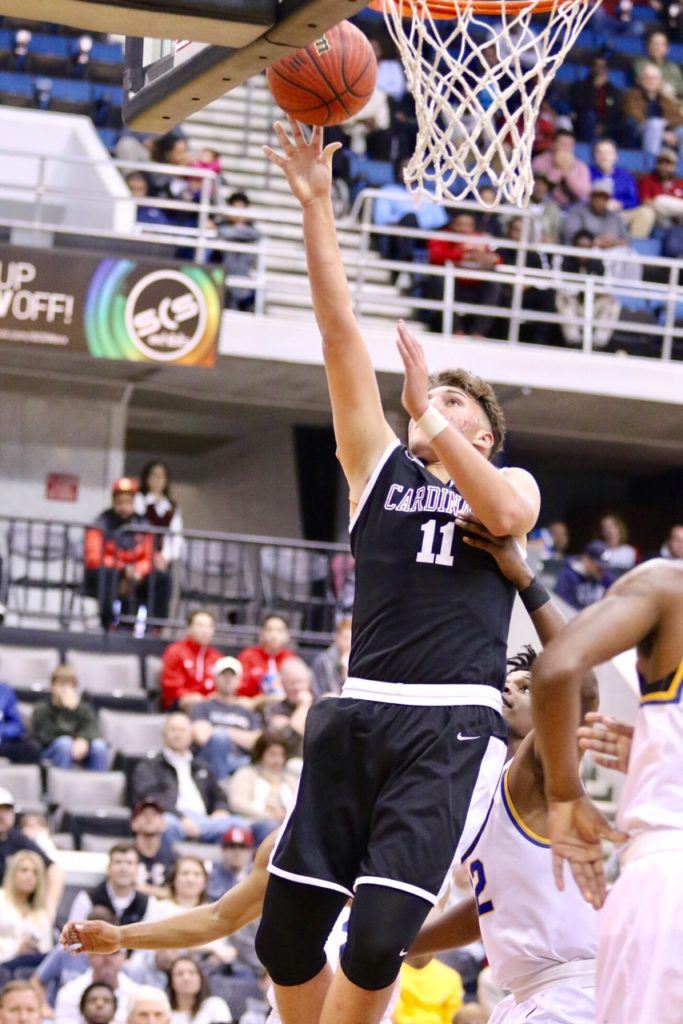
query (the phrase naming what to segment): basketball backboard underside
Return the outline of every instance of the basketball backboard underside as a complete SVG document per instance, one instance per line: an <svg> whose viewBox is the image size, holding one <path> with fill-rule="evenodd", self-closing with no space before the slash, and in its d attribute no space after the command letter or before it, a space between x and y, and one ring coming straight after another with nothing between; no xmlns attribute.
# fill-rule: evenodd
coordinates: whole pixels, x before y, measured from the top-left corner
<svg viewBox="0 0 683 1024"><path fill-rule="evenodd" d="M235 33L235 46L204 45L183 37L173 40L144 39L127 37L123 116L126 124L132 129L145 132L164 133L210 102L240 85L288 53L304 47L335 25L366 7L370 0L278 0L271 25L261 26L255 38L244 45Z"/></svg>

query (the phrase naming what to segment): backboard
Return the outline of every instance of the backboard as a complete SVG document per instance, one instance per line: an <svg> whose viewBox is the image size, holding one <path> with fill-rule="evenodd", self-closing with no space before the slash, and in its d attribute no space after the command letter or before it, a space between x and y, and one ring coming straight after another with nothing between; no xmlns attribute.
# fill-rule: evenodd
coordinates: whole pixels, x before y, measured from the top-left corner
<svg viewBox="0 0 683 1024"><path fill-rule="evenodd" d="M247 33L245 21L230 35L230 45L206 45L187 38L163 39L127 37L123 118L128 127L141 131L164 133L213 100L225 94L291 51L302 48L336 24L366 7L370 0L280 0L273 5L268 24L253 20ZM259 7L259 18L264 16L264 4L248 2L249 15ZM252 36L245 42L245 33ZM192 36L188 30L182 36Z"/></svg>

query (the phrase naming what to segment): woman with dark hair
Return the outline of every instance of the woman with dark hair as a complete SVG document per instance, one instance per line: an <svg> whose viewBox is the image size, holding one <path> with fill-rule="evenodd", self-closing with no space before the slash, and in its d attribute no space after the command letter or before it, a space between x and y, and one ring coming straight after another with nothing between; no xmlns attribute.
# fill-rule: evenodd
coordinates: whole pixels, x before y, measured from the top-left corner
<svg viewBox="0 0 683 1024"><path fill-rule="evenodd" d="M618 572L624 572L634 567L638 558L637 549L628 543L628 528L623 518L616 514L610 513L602 516L600 522L600 537L608 547L603 556L604 561L608 563L610 568Z"/></svg>
<svg viewBox="0 0 683 1024"><path fill-rule="evenodd" d="M229 780L229 801L231 810L249 820L257 845L275 828L281 824L294 799L295 788L286 770L287 744L283 736L276 732L266 730L256 741L252 750L252 764L238 769Z"/></svg>
<svg viewBox="0 0 683 1024"><path fill-rule="evenodd" d="M180 509L170 494L170 474L168 466L162 460L152 460L144 466L140 475L139 488L135 496L135 511L153 528L167 532L154 534L153 570L149 578L149 597L148 606L152 618L164 619L168 617L171 588L171 564L180 557L182 549L182 537L183 523Z"/></svg>
<svg viewBox="0 0 683 1024"><path fill-rule="evenodd" d="M211 995L207 980L203 972L191 956L180 956L174 962L168 972L168 980L169 996L172 1010L171 1017L171 1024L231 1024L233 1019L229 1006L223 998Z"/></svg>

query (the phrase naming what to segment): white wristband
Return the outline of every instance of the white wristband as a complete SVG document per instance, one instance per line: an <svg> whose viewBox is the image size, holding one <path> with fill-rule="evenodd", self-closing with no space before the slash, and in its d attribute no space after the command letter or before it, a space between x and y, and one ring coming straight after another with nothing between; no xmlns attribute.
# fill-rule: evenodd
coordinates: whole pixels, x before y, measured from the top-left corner
<svg viewBox="0 0 683 1024"><path fill-rule="evenodd" d="M416 426L420 428L427 441L430 441L448 426L448 421L439 410L430 405L423 415L416 421Z"/></svg>

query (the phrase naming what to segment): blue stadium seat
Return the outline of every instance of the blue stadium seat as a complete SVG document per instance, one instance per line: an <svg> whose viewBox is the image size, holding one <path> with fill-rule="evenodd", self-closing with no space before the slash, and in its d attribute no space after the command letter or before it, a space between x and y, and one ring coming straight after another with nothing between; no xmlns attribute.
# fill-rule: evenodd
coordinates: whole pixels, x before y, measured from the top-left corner
<svg viewBox="0 0 683 1024"><path fill-rule="evenodd" d="M644 312L654 314L656 308L651 300L633 296L627 292L623 293L616 293L615 291L614 296L621 304L623 308L636 312Z"/></svg>
<svg viewBox="0 0 683 1024"><path fill-rule="evenodd" d="M596 49L601 45L600 33L589 29L584 29L579 35L575 45L583 48Z"/></svg>
<svg viewBox="0 0 683 1024"><path fill-rule="evenodd" d="M91 60L104 63L123 64L123 51L121 45L116 43L94 42L91 51Z"/></svg>
<svg viewBox="0 0 683 1024"><path fill-rule="evenodd" d="M683 43L670 42L668 58L671 60L683 63Z"/></svg>
<svg viewBox="0 0 683 1024"><path fill-rule="evenodd" d="M578 142L575 145L575 152L576 158L586 163L590 164L592 160L592 146L590 143Z"/></svg>
<svg viewBox="0 0 683 1024"><path fill-rule="evenodd" d="M5 29L0 29L0 50L8 50L12 48L14 34L12 31Z"/></svg>
<svg viewBox="0 0 683 1024"><path fill-rule="evenodd" d="M368 187L377 187L394 182L394 164L390 161L383 161L373 160L354 154L350 154L349 167L351 178L361 178Z"/></svg>
<svg viewBox="0 0 683 1024"><path fill-rule="evenodd" d="M631 239L630 245L633 250L643 256L661 256L661 240L656 238L647 238L643 239Z"/></svg>
<svg viewBox="0 0 683 1024"><path fill-rule="evenodd" d="M87 103L91 101L92 97L92 86L87 82L82 80L64 79L53 79L53 84L51 94L52 100L64 100L68 102L79 103Z"/></svg>
<svg viewBox="0 0 683 1024"><path fill-rule="evenodd" d="M638 56L645 54L645 44L642 36L628 35L611 35L607 41L611 48L620 53L631 54Z"/></svg>
<svg viewBox="0 0 683 1024"><path fill-rule="evenodd" d="M556 82L567 82L572 83L585 76L583 68L577 64L563 63L558 69L555 78Z"/></svg>
<svg viewBox="0 0 683 1024"><path fill-rule="evenodd" d="M33 78L29 75L16 72L0 72L0 92L5 93L23 96L33 96Z"/></svg>
<svg viewBox="0 0 683 1024"><path fill-rule="evenodd" d="M99 128L98 133L103 143L108 150L113 150L118 137L118 132L113 128Z"/></svg>
<svg viewBox="0 0 683 1024"><path fill-rule="evenodd" d="M610 69L608 72L608 78L609 82L619 89L623 89L627 87L629 83L629 78L628 74L625 70L615 69Z"/></svg>
<svg viewBox="0 0 683 1024"><path fill-rule="evenodd" d="M646 156L642 150L625 148L619 150L619 158L618 163L621 168L635 174L640 174L646 172Z"/></svg>
<svg viewBox="0 0 683 1024"><path fill-rule="evenodd" d="M631 18L633 22L653 22L658 20L658 14L650 6L633 6Z"/></svg>
<svg viewBox="0 0 683 1024"><path fill-rule="evenodd" d="M67 37L45 34L36 34L31 37L30 50L33 53L39 53L48 54L60 57L68 57L71 51L71 46L72 40Z"/></svg>

